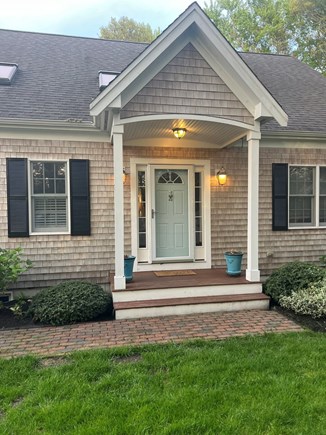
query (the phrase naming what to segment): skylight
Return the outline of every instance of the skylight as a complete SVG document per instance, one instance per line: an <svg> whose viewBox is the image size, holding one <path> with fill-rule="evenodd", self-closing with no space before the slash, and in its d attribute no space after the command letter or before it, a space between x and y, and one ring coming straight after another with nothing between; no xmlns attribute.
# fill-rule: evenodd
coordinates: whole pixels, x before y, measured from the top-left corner
<svg viewBox="0 0 326 435"><path fill-rule="evenodd" d="M18 64L10 63L0 62L0 85L10 85L15 74L18 68Z"/></svg>
<svg viewBox="0 0 326 435"><path fill-rule="evenodd" d="M99 87L101 91L109 85L116 77L119 73L110 71L99 71Z"/></svg>

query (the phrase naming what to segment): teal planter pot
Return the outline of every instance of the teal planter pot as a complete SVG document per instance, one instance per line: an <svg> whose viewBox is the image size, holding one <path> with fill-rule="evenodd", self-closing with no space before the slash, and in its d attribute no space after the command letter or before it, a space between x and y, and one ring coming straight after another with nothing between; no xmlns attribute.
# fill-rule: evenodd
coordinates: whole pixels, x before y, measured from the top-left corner
<svg viewBox="0 0 326 435"><path fill-rule="evenodd" d="M124 261L124 273L126 280L126 282L131 282L133 278L133 270L134 262L136 257L134 256L125 256Z"/></svg>
<svg viewBox="0 0 326 435"><path fill-rule="evenodd" d="M230 252L225 252L224 255L226 262L227 268L226 273L231 276L239 276L241 273L241 268L243 253L238 251L228 251Z"/></svg>

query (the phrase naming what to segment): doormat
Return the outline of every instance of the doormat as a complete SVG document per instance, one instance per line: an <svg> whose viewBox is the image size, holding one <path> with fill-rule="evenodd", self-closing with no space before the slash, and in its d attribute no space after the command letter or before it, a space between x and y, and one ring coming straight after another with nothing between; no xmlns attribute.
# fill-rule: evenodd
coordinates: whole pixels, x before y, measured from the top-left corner
<svg viewBox="0 0 326 435"><path fill-rule="evenodd" d="M197 273L192 270L176 270L172 271L160 271L154 272L155 275L159 277L174 276L179 276L194 275Z"/></svg>

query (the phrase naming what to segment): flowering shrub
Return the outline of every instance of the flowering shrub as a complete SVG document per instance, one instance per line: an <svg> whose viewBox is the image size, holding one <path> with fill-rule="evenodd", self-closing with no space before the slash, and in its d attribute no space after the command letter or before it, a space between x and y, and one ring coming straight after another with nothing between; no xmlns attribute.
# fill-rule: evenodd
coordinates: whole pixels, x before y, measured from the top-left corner
<svg viewBox="0 0 326 435"><path fill-rule="evenodd" d="M316 318L326 317L326 279L324 279L317 283L313 284L306 289L302 289L295 293L293 293L289 296L281 296L279 301L281 306L288 309L292 310L298 314L309 315Z"/></svg>
<svg viewBox="0 0 326 435"><path fill-rule="evenodd" d="M290 296L290 295L308 287L314 283L321 281L325 276L325 269L305 262L296 261L296 262L287 263L274 271L266 281L264 286L264 290L266 294L272 297L275 301L279 301L282 296Z"/></svg>

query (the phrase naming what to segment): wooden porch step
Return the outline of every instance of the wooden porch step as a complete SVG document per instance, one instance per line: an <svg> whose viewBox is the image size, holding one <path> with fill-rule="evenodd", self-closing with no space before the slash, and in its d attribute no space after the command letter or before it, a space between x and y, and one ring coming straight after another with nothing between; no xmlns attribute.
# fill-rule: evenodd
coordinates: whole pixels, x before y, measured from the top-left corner
<svg viewBox="0 0 326 435"><path fill-rule="evenodd" d="M148 317L189 314L207 312L230 311L236 311L244 309L269 309L269 304L270 298L262 293L257 294L243 294L229 295L209 296L187 297L180 298L160 299L142 300L123 302L118 302L114 303L114 307L116 315L116 319L122 319Z"/></svg>

